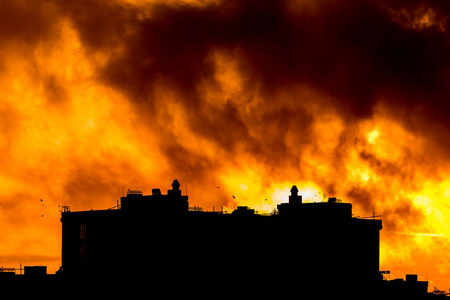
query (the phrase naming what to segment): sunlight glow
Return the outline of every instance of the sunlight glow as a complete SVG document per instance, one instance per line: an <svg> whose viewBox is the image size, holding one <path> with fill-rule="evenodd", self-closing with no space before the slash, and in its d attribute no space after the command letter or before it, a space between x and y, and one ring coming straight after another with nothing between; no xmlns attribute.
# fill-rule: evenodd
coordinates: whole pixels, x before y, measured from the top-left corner
<svg viewBox="0 0 450 300"><path fill-rule="evenodd" d="M372 131L367 134L367 138L369 143L372 144L373 144L377 141L376 140L379 136L379 131L376 129Z"/></svg>

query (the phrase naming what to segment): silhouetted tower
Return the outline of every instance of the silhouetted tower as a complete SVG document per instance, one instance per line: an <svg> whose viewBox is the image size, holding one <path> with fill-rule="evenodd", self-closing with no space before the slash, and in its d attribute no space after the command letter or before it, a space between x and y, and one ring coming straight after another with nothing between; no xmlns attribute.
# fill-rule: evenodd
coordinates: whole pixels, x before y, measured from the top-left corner
<svg viewBox="0 0 450 300"><path fill-rule="evenodd" d="M291 193L291 195L289 197L289 204L301 204L302 202L302 198L301 194L299 197L298 192L298 187L297 189L296 185L293 185L290 191Z"/></svg>
<svg viewBox="0 0 450 300"><path fill-rule="evenodd" d="M299 193L298 188L294 184L290 190L291 194L289 197L289 202L287 203L282 203L277 205L278 210L280 215L288 216L292 216L296 217L301 211L303 206L302 205L302 196L297 194Z"/></svg>
<svg viewBox="0 0 450 300"><path fill-rule="evenodd" d="M168 195L171 197L176 197L181 196L180 184L177 179L175 179L172 184L172 190L168 190Z"/></svg>

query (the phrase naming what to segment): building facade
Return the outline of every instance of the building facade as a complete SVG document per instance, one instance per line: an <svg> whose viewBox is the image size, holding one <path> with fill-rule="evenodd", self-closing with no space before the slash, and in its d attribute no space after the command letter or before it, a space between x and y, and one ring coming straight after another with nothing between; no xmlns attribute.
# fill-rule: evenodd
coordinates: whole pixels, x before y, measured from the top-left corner
<svg viewBox="0 0 450 300"><path fill-rule="evenodd" d="M278 212L270 215L256 214L254 210L241 206L230 214L221 212L190 211L188 197L181 194L179 181L175 180L165 196L159 189L152 189L152 195L144 195L139 191L130 191L121 200L120 209L72 212L68 210L62 212L62 268L64 275L80 278L95 278L99 276L130 277L136 276L142 278L147 274L153 278L160 278L164 283L171 282L191 284L195 281L220 286L242 283L252 286L256 285L277 284L279 291L285 291L289 287L303 287L309 291L313 288L335 291L339 289L350 290L371 288L380 282L379 261L379 233L382 228L381 219L362 219L352 217L352 204L342 203L331 197L328 202L314 203L303 203L297 188L293 185L289 202L278 205Z"/></svg>

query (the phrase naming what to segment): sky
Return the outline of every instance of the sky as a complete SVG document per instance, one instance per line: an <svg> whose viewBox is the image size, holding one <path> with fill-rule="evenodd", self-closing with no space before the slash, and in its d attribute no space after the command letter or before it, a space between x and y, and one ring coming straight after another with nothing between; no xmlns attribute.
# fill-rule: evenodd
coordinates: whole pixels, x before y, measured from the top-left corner
<svg viewBox="0 0 450 300"><path fill-rule="evenodd" d="M152 188L170 189L171 182L177 178L192 205L231 211L238 205L248 205L260 212L270 212L287 199L291 185L296 184L307 203L334 196L352 204L355 216L382 215L380 269L391 271L391 280L415 272L433 288L450 289L450 249L448 219L450 212L450 70L450 1L386 0L235 0L219 1L95 0L3 0L0 15L0 225L2 232L0 247L0 266L10 267L22 265L47 265L51 273L60 266L61 234L60 211L65 204L73 210L104 209L115 206L126 189L140 189L149 194Z"/></svg>

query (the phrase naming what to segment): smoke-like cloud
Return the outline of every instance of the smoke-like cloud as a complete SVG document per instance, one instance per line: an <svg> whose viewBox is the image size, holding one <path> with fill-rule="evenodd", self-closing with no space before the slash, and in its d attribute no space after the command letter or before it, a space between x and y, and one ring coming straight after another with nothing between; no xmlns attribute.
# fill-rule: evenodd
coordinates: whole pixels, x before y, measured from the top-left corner
<svg viewBox="0 0 450 300"><path fill-rule="evenodd" d="M445 30L448 8L445 3L425 4L421 2L394 2L386 4L368 1L299 2L297 8L293 3L269 1L230 1L199 6L192 4L156 4L139 7L117 3L102 5L92 1L64 2L63 8L79 33L86 51L108 56L107 63L96 71L101 82L125 93L148 122L150 128L166 127L165 115L160 112L177 104L184 111L189 131L232 151L245 140L249 151L262 152L264 157L273 156L274 150L263 136L251 136L253 125L243 119L250 117L242 110L243 102L258 102L259 116L263 127L277 126L272 117L279 118L290 124L282 127L307 132L310 119L304 109L313 100L297 97L289 92L305 86L328 97L320 106L330 106L349 124L372 116L374 106L381 102L390 114L399 116L399 120L409 128L432 136L437 127L447 131L445 107L448 96L448 42ZM222 86L216 79L218 54L236 64L236 68L241 77L241 92L235 99L221 99ZM283 104L280 93L290 94L289 102L299 102L294 109ZM159 95L163 86L172 91L174 100L168 101ZM393 11L400 11L403 19L393 16ZM283 128L277 128L280 136L284 135ZM404 19L414 15L408 24ZM416 26L414 22L424 23Z"/></svg>

